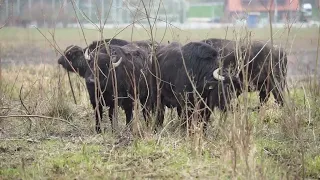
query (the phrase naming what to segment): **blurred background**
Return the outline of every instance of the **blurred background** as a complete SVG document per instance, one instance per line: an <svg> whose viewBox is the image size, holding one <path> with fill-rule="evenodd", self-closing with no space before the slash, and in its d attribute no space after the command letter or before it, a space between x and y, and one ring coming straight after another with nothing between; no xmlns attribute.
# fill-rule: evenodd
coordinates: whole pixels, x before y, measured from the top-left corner
<svg viewBox="0 0 320 180"><path fill-rule="evenodd" d="M93 40L101 39L101 30L104 38L110 38L114 36L128 40L138 40L151 38L149 20L152 25L153 38L162 42L173 41L187 42L191 40L200 40L209 37L235 39L235 33L229 30L249 29L254 40L270 40L270 22L274 30L272 35L276 44L286 44L286 49L290 50L289 57L290 66L288 75L299 75L303 73L313 72L316 66L315 58L317 57L317 35L319 23L319 0L142 0L20 0L1 0L0 5L0 27L5 26L0 35L2 50L2 65L5 66L9 64L56 63L53 59L57 57L57 50L60 51L72 43L85 46ZM22 53L17 53L17 48L21 52L21 47L23 47ZM299 60L299 65L295 62Z"/></svg>
<svg viewBox="0 0 320 180"><path fill-rule="evenodd" d="M259 27L264 27L268 25L269 13L273 23L282 24L288 22L303 22L309 25L318 24L319 18L318 8L319 4L319 0L162 0L144 0L144 4L148 4L148 11L150 16L155 18L157 13L160 27L162 22L169 22L179 26L193 28L221 26L225 26L242 21L252 28ZM76 16L77 14L81 23L87 23L90 21L94 23L99 23L99 19L107 19L106 22L109 26L116 25L126 25L138 19L146 16L141 1L137 0L35 0L2 0L0 6L0 23L9 26L14 26L29 27L32 25L39 27L74 27L77 23ZM145 18L140 21L145 24L148 20Z"/></svg>

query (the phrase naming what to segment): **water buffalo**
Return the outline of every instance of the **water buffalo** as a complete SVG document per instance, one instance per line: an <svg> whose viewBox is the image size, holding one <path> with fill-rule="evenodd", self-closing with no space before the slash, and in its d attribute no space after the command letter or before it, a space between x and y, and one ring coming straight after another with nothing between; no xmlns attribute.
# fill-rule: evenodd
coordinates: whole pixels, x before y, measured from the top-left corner
<svg viewBox="0 0 320 180"><path fill-rule="evenodd" d="M214 48L207 44L202 42L191 42L183 46L178 43L172 43L160 49L156 54L157 60L153 62L152 69L154 75L158 71L158 76L153 78L153 83L157 81L160 82L159 90L152 88L153 95L152 96L153 102L159 101L158 106L158 110L156 128L162 127L164 118L164 106L172 108L176 107L180 117L185 106L191 108L186 115L190 116L193 112L195 101L193 92L196 90L200 96L197 97L203 100L200 103L200 110L202 108L200 120L205 119L204 131L210 115L208 108L204 108L205 104L209 104L209 108L211 109L215 107L225 110L225 106L229 103L230 98L225 98L224 92L229 92L230 85L234 85L238 89L240 86L240 82L237 77L225 78L222 84L221 82L221 78L224 74L218 73L219 69L219 60L218 51Z"/></svg>
<svg viewBox="0 0 320 180"><path fill-rule="evenodd" d="M249 85L248 92L258 90L259 92L260 106L264 104L268 99L270 95L270 91L274 96L276 102L282 106L284 102L283 95L284 90L286 82L287 70L287 57L285 51L282 49L277 47L273 47L269 44L265 44L261 42L255 41L246 44L242 43L237 43L231 40L210 38L212 39L206 39L201 41L210 45L214 48L219 49L219 53L220 57L229 57L227 62L224 58L219 58L225 62L221 62L224 70L229 69L235 74L238 74L243 84L245 84ZM244 86L242 90L246 89ZM241 93L237 94L240 95Z"/></svg>
<svg viewBox="0 0 320 180"><path fill-rule="evenodd" d="M90 66L89 68L90 59L96 59L95 54L101 56L98 61L108 61L101 58L105 55L101 55L99 54L108 51L104 50L98 51L94 50L90 53L86 50L90 48L96 47L97 43L98 42L94 42L84 49L78 46L72 45L67 47L62 56L58 59L58 63L66 70L72 72L78 72L80 76L87 80L88 78L86 75L87 71L89 74ZM110 41L110 46L114 46L114 48L108 48L111 49L118 49L123 46L128 45L123 51L127 52L132 52L133 54L132 59L135 53L140 53L141 57L145 52L148 54L144 48L139 48L136 44L134 45L131 43L127 43L123 40L114 39ZM98 114L103 112L101 111L96 113L96 130L99 134L101 131L99 120L102 117ZM92 83L87 83L86 82L89 94L94 88ZM145 96L145 101L141 96L141 101L143 102L147 101ZM146 119L146 111L147 110L143 109L145 117ZM147 75L149 71L144 73L146 73L147 78L149 78ZM130 119L129 113L127 119ZM92 104L95 109L96 105ZM148 55L146 59L149 59ZM114 51L119 52L119 50ZM130 51L130 47L132 50ZM118 55L119 53L117 53L117 57ZM148 61L149 63L152 61ZM116 63L113 65L117 65ZM112 116L112 112L111 115L108 116ZM108 111L111 112L111 110ZM124 62L124 57L123 60Z"/></svg>
<svg viewBox="0 0 320 180"><path fill-rule="evenodd" d="M118 98L118 105L125 111L126 117L126 124L128 125L132 119L133 105L134 100L140 100L142 105L146 104L148 96L147 79L148 69L150 65L150 61L148 61L148 55L145 50L134 44L130 44L123 46L115 46L111 45L109 46L111 55L101 52L91 56L92 59L89 63L90 70L86 71L85 79L91 103L94 109L96 109L96 129L98 133L100 130L100 120L102 117L102 106L109 106L109 116L111 123L114 115L115 102L115 98ZM145 116L145 108L142 109ZM115 92L117 93L117 97L114 96ZM117 91L114 90L117 86ZM115 73L113 75L113 68Z"/></svg>

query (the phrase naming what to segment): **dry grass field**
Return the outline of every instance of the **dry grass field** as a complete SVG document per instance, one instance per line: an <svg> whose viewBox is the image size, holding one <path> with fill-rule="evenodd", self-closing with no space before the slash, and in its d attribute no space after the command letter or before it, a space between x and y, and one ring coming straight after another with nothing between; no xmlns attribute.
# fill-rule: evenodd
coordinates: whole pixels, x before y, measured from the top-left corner
<svg viewBox="0 0 320 180"><path fill-rule="evenodd" d="M106 110L104 112L103 124L106 129L105 133L97 135L94 130L94 116L83 79L74 74L70 75L78 104L74 103L65 70L58 66L57 60L60 56L56 49L64 50L68 45L73 44L85 47L85 44L101 38L101 33L95 30L85 29L83 35L80 29L38 29L2 28L0 32L0 57L2 61L2 73L0 85L0 179L197 179L320 179L320 89L317 75L317 66L318 28L307 28L274 29L274 43L285 47L289 54L289 80L285 106L281 109L271 98L265 106L258 111L251 111L252 107L258 106L257 92L241 96L238 100L241 108L237 111L229 112L225 122L220 121L220 112L216 109L212 115L207 136L184 136L179 131L179 121L175 111L168 109L165 118L165 127L161 133L154 134L144 126L142 114L136 112L141 120L138 124L143 132L143 136L132 136L123 143L112 133ZM180 30L176 28L154 30L155 41L177 41L184 43L214 37L232 39L243 36L251 32L252 39L265 41L271 37L268 29L245 30L240 29ZM119 29L104 29L103 38L115 37L129 40L141 40L150 38L150 30L128 28L123 31ZM125 118L122 109L120 115L120 127L124 128ZM297 76L305 78L297 80Z"/></svg>

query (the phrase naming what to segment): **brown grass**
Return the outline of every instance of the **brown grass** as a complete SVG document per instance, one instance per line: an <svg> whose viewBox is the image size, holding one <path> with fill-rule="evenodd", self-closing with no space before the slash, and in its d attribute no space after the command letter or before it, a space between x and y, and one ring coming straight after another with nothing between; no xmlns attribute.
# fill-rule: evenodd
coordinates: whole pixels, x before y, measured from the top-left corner
<svg viewBox="0 0 320 180"><path fill-rule="evenodd" d="M150 178L183 179L195 178L210 179L268 179L319 178L320 171L319 140L320 131L319 112L319 85L310 79L289 84L290 92L286 95L287 105L281 109L271 100L259 111L249 111L259 103L256 93L247 93L239 98L240 109L229 112L225 122L219 121L221 115L218 110L214 110L208 130L208 136L204 137L196 127L194 136L186 137L179 133L179 121L175 112L166 111L165 120L165 128L161 133L155 135L142 126L140 130L145 132L143 137L134 136L126 139L120 139L112 134L108 116L104 113L103 125L107 130L106 134L98 135L94 132L94 117L83 80L75 75L71 75L78 104L74 105L65 70L56 65L58 54L54 53L52 43L63 49L70 44L78 44L84 46L84 38L78 29L56 29L54 36L56 45L53 41L48 29L41 29L48 41L36 29L3 28L0 34L2 57L28 63L38 56L33 65L7 66L2 70L0 120L0 179L42 179L46 178L63 179L104 179L104 177L133 179ZM210 37L225 37L225 29L186 31L171 29L166 35L164 29L157 29L153 39L158 40L164 36L164 40L185 42ZM274 43L278 44L287 41L295 47L314 48L316 28L308 29L291 29L288 37L285 29L274 30L277 34L274 38ZM138 40L150 38L145 30L128 28L120 33L117 38ZM268 31L261 29L252 31L252 39L265 40L269 38ZM101 38L99 32L92 30L83 30L88 42ZM114 36L120 30L106 30L103 34L105 38ZM120 129L124 128L124 115L120 109L119 118ZM231 39L243 29L234 29L226 36ZM143 121L141 113L136 111L135 120Z"/></svg>

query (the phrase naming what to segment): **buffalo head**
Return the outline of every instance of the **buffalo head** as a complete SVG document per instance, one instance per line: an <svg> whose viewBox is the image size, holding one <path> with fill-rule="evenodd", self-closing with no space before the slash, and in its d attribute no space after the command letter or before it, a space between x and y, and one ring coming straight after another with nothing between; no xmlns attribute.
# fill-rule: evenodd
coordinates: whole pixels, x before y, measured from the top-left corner
<svg viewBox="0 0 320 180"><path fill-rule="evenodd" d="M84 50L80 47L75 45L71 45L67 47L63 54L58 60L58 64L62 65L62 67L68 71L73 72L77 72L81 75L79 76L84 76L87 66L87 64L83 51Z"/></svg>
<svg viewBox="0 0 320 180"><path fill-rule="evenodd" d="M235 92L236 90L236 94L239 95L241 91L242 84L243 84L239 76L239 73L237 73L234 75L230 75L229 73L226 75L221 75L220 72L223 68L219 67L221 68L218 68L213 71L213 75L214 79L225 84L226 85L230 86L231 84L231 88L233 85ZM211 86L209 86L209 89L213 89L214 88L211 84ZM214 84L216 84L215 82ZM233 89L232 87L231 89Z"/></svg>
<svg viewBox="0 0 320 180"><path fill-rule="evenodd" d="M99 81L101 82L105 79L106 79L108 75L111 68L116 68L120 66L123 60L122 61L122 57L118 58L115 56L114 55L110 56L108 54L102 53L97 54L92 60L93 57L90 57L89 64L90 71L89 69L86 74L86 79L87 83L94 83L95 79L95 77L99 76Z"/></svg>

